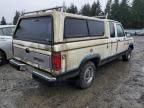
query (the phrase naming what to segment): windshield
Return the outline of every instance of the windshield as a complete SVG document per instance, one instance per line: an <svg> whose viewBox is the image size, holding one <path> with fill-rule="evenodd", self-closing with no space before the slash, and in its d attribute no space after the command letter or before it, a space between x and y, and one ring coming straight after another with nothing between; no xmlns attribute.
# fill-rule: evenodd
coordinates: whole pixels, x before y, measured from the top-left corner
<svg viewBox="0 0 144 108"><path fill-rule="evenodd" d="M12 36L14 31L15 27L7 27L5 28L0 28L0 35L5 36Z"/></svg>
<svg viewBox="0 0 144 108"><path fill-rule="evenodd" d="M47 43L51 42L52 36L52 17L50 16L46 16L48 17L39 17L27 18L21 19L21 20L17 28L14 38L16 39L30 41L35 42L49 44Z"/></svg>
<svg viewBox="0 0 144 108"><path fill-rule="evenodd" d="M6 27L8 28L3 28L3 32L5 36L12 36L15 28L13 27Z"/></svg>

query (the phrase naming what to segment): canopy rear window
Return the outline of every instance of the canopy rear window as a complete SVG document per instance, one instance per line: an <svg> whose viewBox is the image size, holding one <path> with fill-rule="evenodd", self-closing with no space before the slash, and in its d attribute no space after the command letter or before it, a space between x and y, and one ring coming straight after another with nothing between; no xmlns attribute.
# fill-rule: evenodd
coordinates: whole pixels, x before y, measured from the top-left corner
<svg viewBox="0 0 144 108"><path fill-rule="evenodd" d="M50 16L46 16L48 17L39 17L27 18L21 19L21 20L17 28L14 38L22 40L35 42L47 44L51 42L53 33L52 30L53 32L52 27L52 17Z"/></svg>

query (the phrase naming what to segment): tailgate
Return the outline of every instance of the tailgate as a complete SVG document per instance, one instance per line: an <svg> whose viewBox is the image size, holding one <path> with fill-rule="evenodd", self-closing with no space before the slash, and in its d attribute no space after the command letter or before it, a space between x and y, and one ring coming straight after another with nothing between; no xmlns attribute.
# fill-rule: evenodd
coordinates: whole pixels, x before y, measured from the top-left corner
<svg viewBox="0 0 144 108"><path fill-rule="evenodd" d="M32 45L36 47L31 48L33 47L28 46L28 44L22 45L18 44L14 44L13 49L14 47L14 57L19 60L23 62L33 66L41 69L50 70L51 68L51 52L49 51L48 50L45 45L45 47L42 47L47 49L43 50L45 49L40 49L39 46L39 44L35 45Z"/></svg>

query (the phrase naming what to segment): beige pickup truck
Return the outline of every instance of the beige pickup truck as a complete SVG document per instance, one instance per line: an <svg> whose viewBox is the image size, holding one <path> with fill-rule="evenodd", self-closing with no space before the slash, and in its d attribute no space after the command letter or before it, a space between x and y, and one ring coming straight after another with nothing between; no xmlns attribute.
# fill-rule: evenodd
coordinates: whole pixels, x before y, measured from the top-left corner
<svg viewBox="0 0 144 108"><path fill-rule="evenodd" d="M38 79L42 79L51 82L73 78L77 86L83 89L87 88L91 86L95 78L95 74L98 67L115 59L121 56L124 61L129 61L131 57L131 53L134 48L134 42L133 38L126 36L123 28L120 22L107 19L101 19L93 17L89 17L80 15L71 14L60 11L58 12L56 8L51 10L50 9L26 13L25 15L21 17L17 25L16 30L14 34L13 46L14 54L14 59L10 61L13 65L17 66L20 70L24 70L31 71L33 78ZM32 68L26 68L30 66Z"/></svg>

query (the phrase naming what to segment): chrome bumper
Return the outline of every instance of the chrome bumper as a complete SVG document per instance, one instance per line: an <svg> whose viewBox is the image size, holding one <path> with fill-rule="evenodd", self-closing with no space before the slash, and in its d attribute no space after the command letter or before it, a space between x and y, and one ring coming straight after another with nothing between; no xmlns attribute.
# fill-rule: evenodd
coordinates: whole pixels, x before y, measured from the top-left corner
<svg viewBox="0 0 144 108"><path fill-rule="evenodd" d="M20 62L13 59L8 62L13 66L15 66L18 70L23 71L27 70L26 69L26 64Z"/></svg>
<svg viewBox="0 0 144 108"><path fill-rule="evenodd" d="M32 74L34 76L39 77L37 78L43 79L50 82L56 81L56 78L46 73L42 72L38 71L40 72L36 71L33 71Z"/></svg>
<svg viewBox="0 0 144 108"><path fill-rule="evenodd" d="M50 74L46 72L40 71L36 69L32 68L28 68L28 66L27 65L16 60L13 59L9 61L11 65L12 65L17 68L17 69L21 71L25 71L30 69L31 73L32 71L32 76L35 77L39 77L37 78L45 80L51 82L58 80L55 78L57 77L54 77Z"/></svg>

